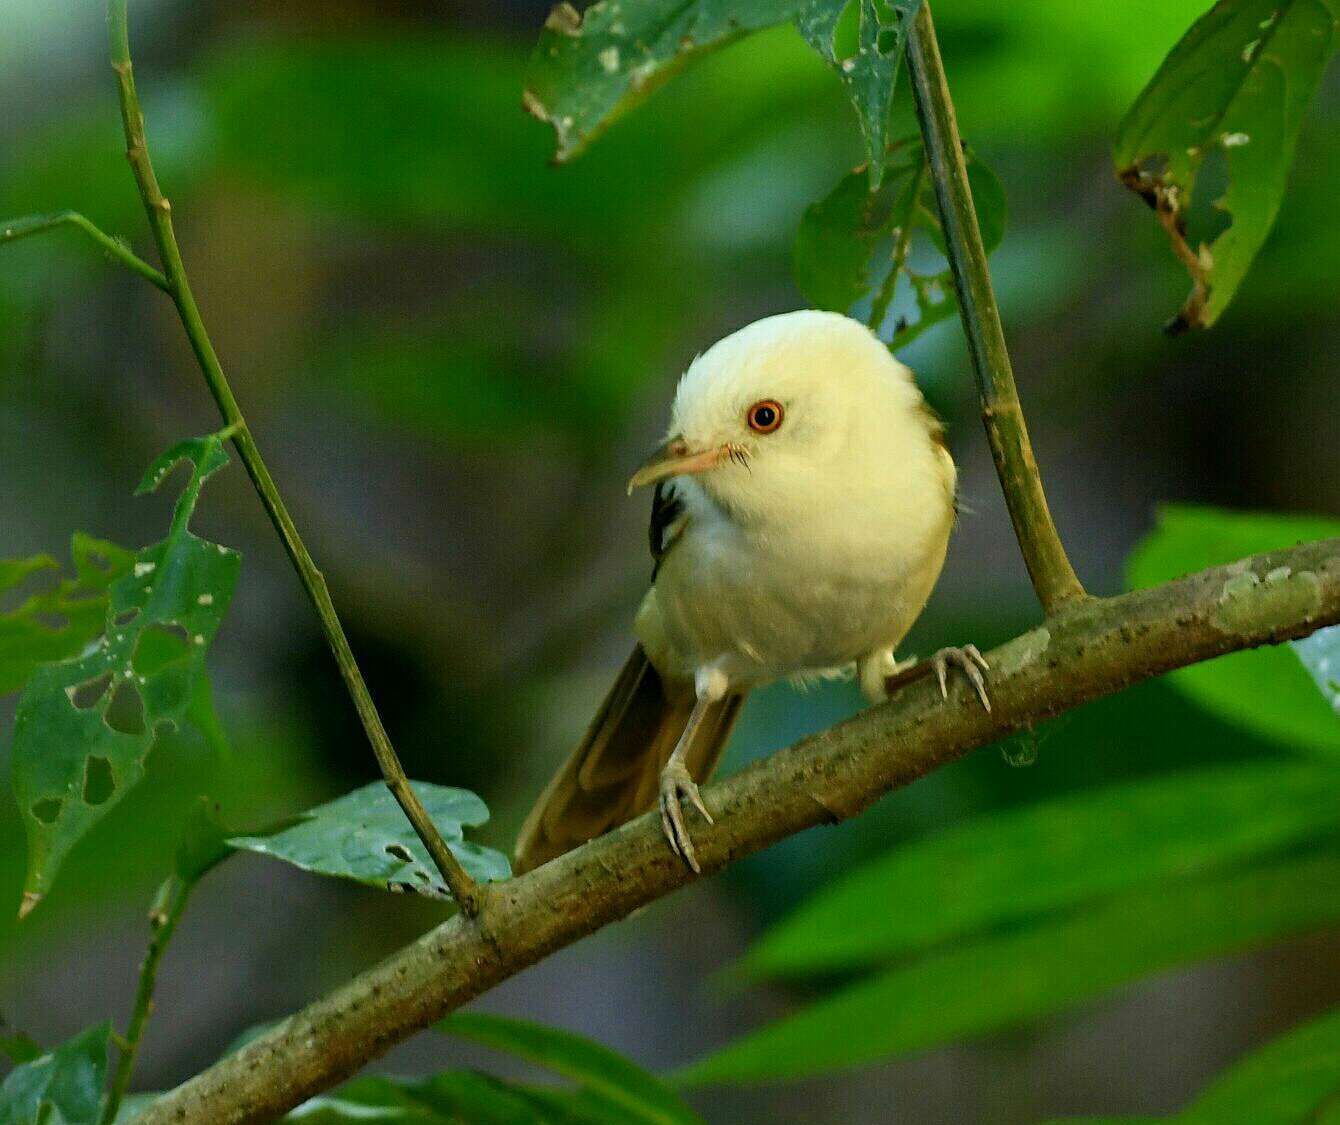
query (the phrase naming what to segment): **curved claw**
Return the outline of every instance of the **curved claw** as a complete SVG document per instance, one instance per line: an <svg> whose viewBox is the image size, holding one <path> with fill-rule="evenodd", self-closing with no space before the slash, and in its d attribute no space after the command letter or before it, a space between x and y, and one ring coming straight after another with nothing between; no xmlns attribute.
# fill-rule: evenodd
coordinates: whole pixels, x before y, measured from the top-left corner
<svg viewBox="0 0 1340 1125"><path fill-rule="evenodd" d="M943 699L948 697L947 674L948 667L951 663L962 671L972 685L984 709L989 713L992 709L983 674L991 668L976 645L970 644L962 647L947 647L940 650L931 658Z"/></svg>
<svg viewBox="0 0 1340 1125"><path fill-rule="evenodd" d="M659 805L664 833L673 852L682 858L695 873L701 873L701 867L698 861L685 823L682 802L687 799L693 807L697 809L709 824L715 823L702 800L698 787L684 766L672 763L662 771L660 779L660 794Z"/></svg>

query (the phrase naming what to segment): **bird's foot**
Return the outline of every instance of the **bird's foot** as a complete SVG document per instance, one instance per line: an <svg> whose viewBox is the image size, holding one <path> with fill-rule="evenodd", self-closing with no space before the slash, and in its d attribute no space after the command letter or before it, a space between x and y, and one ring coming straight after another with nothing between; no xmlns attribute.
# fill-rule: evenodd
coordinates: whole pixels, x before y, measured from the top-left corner
<svg viewBox="0 0 1340 1125"><path fill-rule="evenodd" d="M660 773L660 794L659 805L664 832L672 850L683 859L696 874L702 872L685 824L682 801L686 800L699 811L709 824L713 824L714 820L702 800L698 786L685 766L673 760Z"/></svg>
<svg viewBox="0 0 1340 1125"><path fill-rule="evenodd" d="M960 669L968 678L985 710L990 713L992 707L986 688L983 672L989 671L989 665L975 645L971 644L961 647L950 647L942 648L932 656L931 661L943 698L948 698L947 678L948 669L951 664Z"/></svg>

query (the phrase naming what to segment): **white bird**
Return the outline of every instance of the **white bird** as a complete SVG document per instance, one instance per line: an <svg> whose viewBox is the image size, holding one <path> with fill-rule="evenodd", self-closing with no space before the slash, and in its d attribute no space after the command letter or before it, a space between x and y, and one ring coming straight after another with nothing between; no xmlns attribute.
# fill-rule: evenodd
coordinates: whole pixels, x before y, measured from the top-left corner
<svg viewBox="0 0 1340 1125"><path fill-rule="evenodd" d="M774 681L855 673L868 700L883 700L886 679L901 668L893 653L923 609L941 571L955 517L956 470L938 418L926 404L910 372L867 327L838 313L800 311L762 319L726 337L695 359L677 386L668 438L631 478L628 489L655 484L650 533L654 580L635 619L637 646L579 746L547 788L521 830L516 850L517 871L530 869L659 804L669 844L696 872L699 868L680 803L686 801L712 822L698 789L718 761L747 691ZM970 646L943 649L932 658L943 694L950 662L964 670L988 710L981 653Z"/></svg>

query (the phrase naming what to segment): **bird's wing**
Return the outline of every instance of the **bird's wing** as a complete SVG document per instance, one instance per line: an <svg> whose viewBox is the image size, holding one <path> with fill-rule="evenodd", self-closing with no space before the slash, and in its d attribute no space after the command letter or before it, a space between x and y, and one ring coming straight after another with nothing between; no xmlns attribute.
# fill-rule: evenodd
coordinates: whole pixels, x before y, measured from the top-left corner
<svg viewBox="0 0 1340 1125"><path fill-rule="evenodd" d="M652 576L654 582L665 557L684 532L688 519L683 501L678 497L673 480L659 482L654 489L649 529L649 542L651 554L654 561Z"/></svg>
<svg viewBox="0 0 1340 1125"><path fill-rule="evenodd" d="M692 690L670 690L640 645L635 648L578 747L548 785L522 827L515 850L514 870L520 875L656 806L659 775L684 730L693 706ZM685 764L696 781L705 783L719 759L739 713L744 695L731 695L713 705L686 751Z"/></svg>

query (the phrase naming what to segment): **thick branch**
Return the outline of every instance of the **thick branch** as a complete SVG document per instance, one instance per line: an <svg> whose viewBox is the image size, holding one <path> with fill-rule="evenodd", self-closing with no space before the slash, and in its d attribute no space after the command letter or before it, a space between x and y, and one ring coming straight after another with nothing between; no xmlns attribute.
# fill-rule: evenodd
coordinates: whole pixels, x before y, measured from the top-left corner
<svg viewBox="0 0 1340 1125"><path fill-rule="evenodd" d="M984 745L1092 700L1172 669L1234 651L1296 638L1340 621L1340 538L1218 567L1151 590L1078 603L1070 612L988 653L993 711L987 714L964 684L944 703L929 680L908 684L893 700L781 751L703 790L716 825L694 824L694 842L703 868L713 872L794 832L853 816L884 795ZM658 817L651 813L518 879L495 886L477 922L454 918L158 1100L139 1119L140 1125L237 1125L267 1121L335 1083L405 1038L548 955L690 882L695 878L666 847Z"/></svg>
<svg viewBox="0 0 1340 1125"><path fill-rule="evenodd" d="M65 211L51 214L28 216L0 223L0 245L68 226L72 227L86 234L112 258L166 292L170 292L169 282L162 273L136 255L125 245L99 228L83 214L72 211Z"/></svg>
<svg viewBox="0 0 1340 1125"><path fill-rule="evenodd" d="M1014 529L1038 598L1047 614L1085 594L1061 543L1046 500L1018 396L968 179L962 145L928 2L923 2L913 22L907 45L908 67L939 209L962 320L977 381L986 431Z"/></svg>
<svg viewBox="0 0 1340 1125"><path fill-rule="evenodd" d="M468 915L476 914L483 893L448 847L410 785L363 678L322 575L303 542L240 410L208 333L188 279L174 229L171 205L159 186L148 149L144 121L136 89L128 39L127 0L108 0L108 27L112 67L116 74L127 153L165 270L168 289L209 388L226 423L233 429L236 450L319 616L323 630L387 784L431 856L457 902Z"/></svg>

